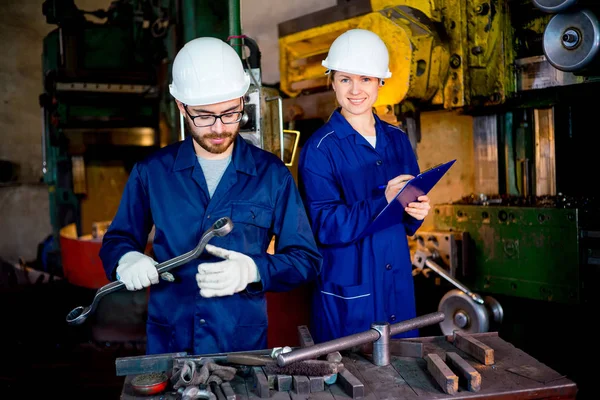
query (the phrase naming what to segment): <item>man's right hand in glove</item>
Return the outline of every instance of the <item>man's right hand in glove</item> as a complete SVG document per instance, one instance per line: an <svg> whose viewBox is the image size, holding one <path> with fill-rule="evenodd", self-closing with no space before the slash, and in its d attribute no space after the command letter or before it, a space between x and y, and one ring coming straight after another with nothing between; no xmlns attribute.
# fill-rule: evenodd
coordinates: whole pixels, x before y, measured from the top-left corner
<svg viewBox="0 0 600 400"><path fill-rule="evenodd" d="M159 282L158 269L154 266L158 263L150 257L136 251L131 251L122 256L117 267L116 272L117 279L123 283L129 291L139 290Z"/></svg>

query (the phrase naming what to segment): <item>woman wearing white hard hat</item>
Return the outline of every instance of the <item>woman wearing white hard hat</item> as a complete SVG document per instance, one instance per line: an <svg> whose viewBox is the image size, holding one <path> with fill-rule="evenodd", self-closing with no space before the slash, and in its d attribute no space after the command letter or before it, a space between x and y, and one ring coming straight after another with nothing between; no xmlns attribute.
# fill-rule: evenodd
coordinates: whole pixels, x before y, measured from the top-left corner
<svg viewBox="0 0 600 400"><path fill-rule="evenodd" d="M118 210L103 240L100 256L109 279L119 279L130 290L139 290L151 285L146 329L148 354L182 352L201 354L263 349L267 347L267 320L265 292L289 290L315 277L319 271L321 261L299 193L289 169L274 155L248 143L238 134L244 110L244 99L250 80L237 53L227 44L217 38L197 38L186 44L178 53L173 64L173 79L170 90L185 120L190 135L183 141L169 145L133 167ZM155 264L183 255L196 247L202 235L221 217L230 217L235 227L225 237L214 237L199 258L173 270L177 283L160 281ZM143 254L152 225L156 228L152 247L157 261ZM274 256L266 253L273 234L277 237Z"/></svg>
<svg viewBox="0 0 600 400"><path fill-rule="evenodd" d="M419 168L407 135L397 127L380 120L372 109L385 78L390 78L388 51L383 41L373 32L354 28L339 36L332 44L323 65L327 70L340 107L335 110L326 124L312 135L302 149L299 166L300 189L323 260L322 273L318 279L313 299L311 331L316 341L321 342L368 330L373 322L387 321L391 324L416 317L411 261L406 235L412 235L420 227L430 208L429 197L423 196L406 208L400 223L366 236L362 235L373 220L403 187L406 181L419 173ZM409 337L418 335L418 331L410 331L396 337Z"/></svg>

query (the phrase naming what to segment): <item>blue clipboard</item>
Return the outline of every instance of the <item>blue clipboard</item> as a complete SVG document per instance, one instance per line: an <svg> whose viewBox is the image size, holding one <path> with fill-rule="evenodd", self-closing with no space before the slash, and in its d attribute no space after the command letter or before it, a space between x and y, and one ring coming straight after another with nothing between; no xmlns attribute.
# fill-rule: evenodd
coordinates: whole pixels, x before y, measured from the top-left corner
<svg viewBox="0 0 600 400"><path fill-rule="evenodd" d="M388 203L384 209L379 213L361 236L363 237L367 236L396 224L402 222L404 215L404 210L409 203L417 201L419 196L427 194L439 181L456 161L456 159L433 167L421 173L414 178L408 181L401 191L396 195L395 199Z"/></svg>

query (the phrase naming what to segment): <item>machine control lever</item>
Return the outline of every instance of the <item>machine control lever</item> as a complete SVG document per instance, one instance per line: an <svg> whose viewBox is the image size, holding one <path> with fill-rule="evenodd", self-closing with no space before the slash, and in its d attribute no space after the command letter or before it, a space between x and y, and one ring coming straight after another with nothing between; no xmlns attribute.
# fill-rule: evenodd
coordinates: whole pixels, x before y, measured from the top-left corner
<svg viewBox="0 0 600 400"><path fill-rule="evenodd" d="M458 289L468 295L472 300L481 305L485 304L484 303L484 299L479 295L471 291L464 285L455 278L450 275L446 270L433 261L431 255L426 252L422 250L416 250L413 260L413 264L419 269L421 269L425 266L432 270L445 279Z"/></svg>

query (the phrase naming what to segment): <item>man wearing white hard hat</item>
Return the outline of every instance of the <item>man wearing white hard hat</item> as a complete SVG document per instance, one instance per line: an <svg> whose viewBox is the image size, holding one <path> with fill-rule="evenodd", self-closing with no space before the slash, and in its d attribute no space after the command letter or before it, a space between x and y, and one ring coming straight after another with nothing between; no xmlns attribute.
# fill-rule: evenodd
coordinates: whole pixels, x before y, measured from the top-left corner
<svg viewBox="0 0 600 400"><path fill-rule="evenodd" d="M147 354L182 352L200 354L262 349L267 347L266 291L286 291L314 278L319 273L321 260L293 177L283 162L274 155L248 143L238 133L244 110L244 99L250 80L237 53L226 43L216 38L199 38L186 43L174 60L170 90L186 123L190 135L183 141L169 145L134 166L124 191L118 211L103 239L100 255L108 278L121 280L130 291L150 287L147 327ZM234 228L227 236L213 238L200 257L171 271L176 278L175 282L160 281L155 265L193 250L201 237L217 219L226 216L232 220ZM148 235L154 225L155 229L153 248L156 260L143 254ZM276 238L274 256L266 252L273 234Z"/></svg>
<svg viewBox="0 0 600 400"><path fill-rule="evenodd" d="M407 135L397 127L382 121L372 110L383 82L392 76L388 67L389 55L385 43L373 32L361 29L352 29L342 34L333 42L323 63L330 78L339 106L331 115L327 123L312 135L302 149L299 166L299 185L323 259L322 273L318 278L313 298L311 331L316 341L321 342L369 330L372 323L386 321L391 324L416 317L412 269L407 238L417 230L430 209L429 198L425 195L406 207L399 223L369 235L362 235L374 219L403 187L406 181L419 173L419 167ZM400 335L406 337L415 336L419 332L411 331Z"/></svg>

